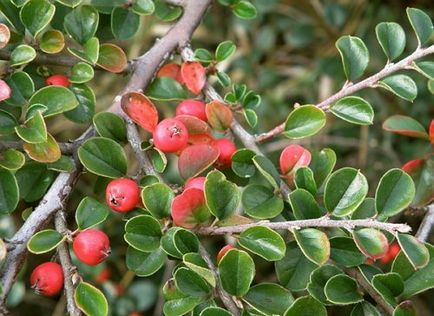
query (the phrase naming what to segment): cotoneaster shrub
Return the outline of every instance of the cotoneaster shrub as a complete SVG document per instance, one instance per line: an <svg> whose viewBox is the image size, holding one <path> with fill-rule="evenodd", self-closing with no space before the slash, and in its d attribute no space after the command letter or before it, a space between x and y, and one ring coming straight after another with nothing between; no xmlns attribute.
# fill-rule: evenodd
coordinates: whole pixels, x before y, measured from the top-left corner
<svg viewBox="0 0 434 316"><path fill-rule="evenodd" d="M192 35L204 16L218 10L232 11L237 19L252 20L259 14L254 4L246 0L202 0L83 1L79 0L7 0L0 2L0 58L5 61L0 84L0 222L10 224L11 233L0 235L0 314L10 310L28 314L26 297L33 291L58 302L55 309L73 315L167 315L234 316L263 315L414 315L419 308L413 297L434 287L434 247L426 241L434 219L434 155L434 119L428 127L400 111L384 120L383 131L419 139L421 151L402 166L389 161L387 169L374 184L355 165L348 164L330 147L315 150L307 140L330 126L334 118L365 130L374 123L374 108L360 92L369 88L386 90L407 103L417 101L418 86L408 73L418 72L433 93L434 65L433 24L430 15L419 9L407 7L407 23L414 32L407 34L398 22L380 22L375 28L375 37L386 58L385 65L365 75L372 54L361 37L341 35L335 43L346 80L340 89L318 103L294 104L279 125L264 133L257 133L262 114L276 116L273 107L261 109L262 97L242 82L233 80L224 69L236 56L236 39L216 43L216 50L190 47ZM141 16L152 15L173 24L169 30L136 58L129 58L118 43L139 34ZM91 86L102 84L95 72L107 71L129 79L111 103L99 106ZM87 128L78 139L66 142L54 137L51 131L54 116L61 122L68 120ZM414 229L401 222L403 212L421 212L425 219ZM278 135L287 140L275 156L267 154L264 144ZM96 187L93 192L85 187L87 181Z"/></svg>

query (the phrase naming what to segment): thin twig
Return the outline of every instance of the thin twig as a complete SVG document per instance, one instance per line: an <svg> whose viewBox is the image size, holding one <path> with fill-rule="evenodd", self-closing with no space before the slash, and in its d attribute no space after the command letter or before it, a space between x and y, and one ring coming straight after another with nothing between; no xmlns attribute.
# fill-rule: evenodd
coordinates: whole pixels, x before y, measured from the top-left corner
<svg viewBox="0 0 434 316"><path fill-rule="evenodd" d="M349 268L345 269L346 273L355 279L359 285L377 304L387 315L392 315L394 310L393 306L392 306L387 302L383 299L383 298L372 286L365 278L359 270L358 268Z"/></svg>
<svg viewBox="0 0 434 316"><path fill-rule="evenodd" d="M411 227L406 224L401 224L382 222L372 219L344 220L332 220L327 216L316 219L298 220L291 221L275 222L263 221L232 226L216 227L203 227L197 230L198 233L204 235L213 235L236 234L240 233L251 227L262 226L278 230L291 230L309 227L337 227L352 230L358 227L365 227L379 229L393 233L397 232L406 233L411 231Z"/></svg>
<svg viewBox="0 0 434 316"><path fill-rule="evenodd" d="M317 107L327 111L329 110L331 105L342 98L364 89L374 87L381 79L386 77L391 74L401 70L406 69L412 64L412 62L423 57L434 53L434 44L426 48L418 48L411 54L397 63L389 63L379 72L355 84L347 84L339 91L316 105ZM256 136L256 142L263 142L282 133L285 127L285 123L282 123L269 131Z"/></svg>
<svg viewBox="0 0 434 316"><path fill-rule="evenodd" d="M59 258L60 263L62 267L64 275L64 287L66 300L67 304L66 305L69 315L73 316L77 316L82 315L80 311L77 307L74 300L74 292L75 288L74 279L74 274L77 270L75 266L73 265L68 247L67 241L63 241L62 243L58 245L57 250ZM65 212L62 210L56 213L55 218L55 226L56 230L62 234L66 234L68 230L66 225Z"/></svg>
<svg viewBox="0 0 434 316"><path fill-rule="evenodd" d="M426 241L428 238L432 228L434 225L434 204L430 204L432 205L427 206L427 209L426 214L415 236L421 241Z"/></svg>
<svg viewBox="0 0 434 316"><path fill-rule="evenodd" d="M220 278L218 272L218 271L206 249L201 245L200 244L199 250L200 254L211 270L215 279L216 279L216 291L222 302L229 311L235 316L239 316L240 314L239 310L236 304L232 298L229 294L225 292L221 285Z"/></svg>

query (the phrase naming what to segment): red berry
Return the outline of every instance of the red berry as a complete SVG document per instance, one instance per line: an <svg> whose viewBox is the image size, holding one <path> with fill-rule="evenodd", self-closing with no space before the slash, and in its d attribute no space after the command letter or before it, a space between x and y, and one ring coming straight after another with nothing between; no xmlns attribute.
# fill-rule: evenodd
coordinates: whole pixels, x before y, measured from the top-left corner
<svg viewBox="0 0 434 316"><path fill-rule="evenodd" d="M102 283L108 280L111 274L111 272L109 268L105 268L95 277L95 281Z"/></svg>
<svg viewBox="0 0 434 316"><path fill-rule="evenodd" d="M105 260L110 253L110 245L108 236L103 232L99 230L93 229L89 229L79 233L75 238L73 242L73 249L75 253L79 260L86 264L91 265L96 265L100 263Z"/></svg>
<svg viewBox="0 0 434 316"><path fill-rule="evenodd" d="M2 101L10 98L12 93L12 91L8 84L4 81L0 79L0 101Z"/></svg>
<svg viewBox="0 0 434 316"><path fill-rule="evenodd" d="M220 139L218 139L213 142L213 145L217 147L219 150L219 156L216 162L216 164L217 168L221 169L225 169L230 167L231 165L231 159L232 155L236 152L237 149L235 145L231 140L224 138Z"/></svg>
<svg viewBox="0 0 434 316"><path fill-rule="evenodd" d="M207 122L207 118L205 110L205 103L202 102L197 100L191 99L187 99L178 104L177 108L176 109L176 116L181 115L188 115L196 117L203 121Z"/></svg>
<svg viewBox="0 0 434 316"><path fill-rule="evenodd" d="M64 276L62 268L59 264L52 262L46 262L36 267L33 271L30 277L30 283L32 288L35 289L36 293L41 294L45 296L53 296L59 293L63 287L64 280Z"/></svg>
<svg viewBox="0 0 434 316"><path fill-rule="evenodd" d="M54 85L68 87L70 84L69 78L64 75L59 74L55 74L47 78L45 82L46 82L46 85Z"/></svg>
<svg viewBox="0 0 434 316"><path fill-rule="evenodd" d="M216 260L217 258L217 263L221 262L220 261L229 250L234 249L234 246L230 245L228 245L224 246L218 253L217 256Z"/></svg>
<svg viewBox="0 0 434 316"><path fill-rule="evenodd" d="M166 153L171 153L176 152L182 149L187 146L188 138L188 131L185 125L180 121L174 118L165 119L158 124L153 134L153 139L155 147L162 151Z"/></svg>
<svg viewBox="0 0 434 316"><path fill-rule="evenodd" d="M196 177L190 179L186 182L184 187L184 191L191 188L195 188L203 191L204 189L204 185L206 178L207 177Z"/></svg>
<svg viewBox="0 0 434 316"><path fill-rule="evenodd" d="M140 200L140 189L138 185L133 180L125 178L120 178L111 181L106 188L106 202L109 207L114 210L120 212L127 212L133 210Z"/></svg>

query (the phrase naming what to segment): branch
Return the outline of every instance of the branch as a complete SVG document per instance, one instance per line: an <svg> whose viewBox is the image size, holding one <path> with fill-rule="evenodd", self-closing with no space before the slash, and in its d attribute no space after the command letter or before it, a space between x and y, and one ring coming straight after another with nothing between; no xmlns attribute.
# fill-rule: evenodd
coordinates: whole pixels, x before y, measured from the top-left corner
<svg viewBox="0 0 434 316"><path fill-rule="evenodd" d="M427 209L426 214L415 236L416 237L421 241L423 242L427 240L429 236L429 234L431 230L434 225L434 204L430 204L432 205L427 206Z"/></svg>
<svg viewBox="0 0 434 316"><path fill-rule="evenodd" d="M411 231L411 227L406 224L385 223L372 219L344 220L332 220L327 216L316 219L298 220L277 222L261 221L248 224L244 224L232 226L216 227L203 227L197 230L198 233L204 235L213 235L236 234L240 233L249 228L258 226L262 226L277 230L291 230L309 227L328 227L326 228L335 227L344 228L351 231L357 227L365 227L379 229L393 233L397 232L406 233Z"/></svg>
<svg viewBox="0 0 434 316"><path fill-rule="evenodd" d="M62 153L62 154L69 155L73 154L78 148L86 139L81 139L74 141L70 142L58 143L59 146ZM12 148L12 149L23 150L23 146L24 142L22 141L0 141L0 150Z"/></svg>
<svg viewBox="0 0 434 316"><path fill-rule="evenodd" d="M74 294L75 286L73 278L76 271L76 267L72 263L70 254L67 242L63 241L62 243L58 245L57 250L59 258L60 263L62 267L64 275L64 285L65 295L67 303L67 310L70 316L77 316L82 315L80 311L77 307L74 300ZM56 212L55 219L55 227L57 231L65 235L68 231L66 224L65 216L65 212L63 210Z"/></svg>
<svg viewBox="0 0 434 316"><path fill-rule="evenodd" d="M357 282L363 289L377 304L387 315L392 315L394 311L394 308L382 298L382 297L372 286L365 278L362 274L358 269L359 268L347 268L345 270L347 274L354 278Z"/></svg>
<svg viewBox="0 0 434 316"><path fill-rule="evenodd" d="M247 132L235 118L234 118L231 125L231 129L233 133L237 136L246 148L253 150L256 154L260 155L264 155L256 144L256 140L254 136ZM214 100L219 101L225 103L223 99L208 82L202 92L207 96L209 100ZM190 47L186 46L181 49L181 55L184 61L189 61L194 59L194 53ZM286 200L291 190L287 184L283 181L281 181L280 186L281 192L283 196L284 200Z"/></svg>
<svg viewBox="0 0 434 316"><path fill-rule="evenodd" d="M157 70L175 48L187 45L192 34L201 20L212 0L205 0L201 1L186 1L184 8L184 14L162 39L157 42L149 51L133 62L131 78L122 91L115 97L113 103L107 110L125 116L120 106L121 96L127 92L138 91L145 88L149 84ZM28 240L38 231L43 228L53 215L59 210L63 209L66 200L71 192L73 184L78 176L81 169L77 156L75 156L76 170L71 173L60 173L40 203L21 227L11 239L11 243L17 245L13 250L9 252L4 264L0 282L3 286L3 290L0 296L0 306L4 304L5 300L18 273L26 257L27 253L26 245ZM78 140L82 139L86 139L92 136L94 132L93 128L89 128Z"/></svg>
<svg viewBox="0 0 434 316"><path fill-rule="evenodd" d="M219 276L218 271L216 267L211 259L209 254L205 248L201 245L200 244L199 250L200 254L211 270L216 281L216 291L222 302L229 311L235 316L239 316L240 314L239 310L236 304L232 298L229 294L225 292L221 285Z"/></svg>
<svg viewBox="0 0 434 316"><path fill-rule="evenodd" d="M423 57L434 53L434 44L426 48L418 48L411 54L407 57L396 63L389 63L379 72L355 84L350 83L345 85L340 91L329 97L315 106L328 112L331 105L344 97L355 93L366 88L374 88L379 80L401 70L407 69L411 66L412 62ZM263 142L283 132L285 127L285 123L282 123L269 131L256 136L256 142Z"/></svg>

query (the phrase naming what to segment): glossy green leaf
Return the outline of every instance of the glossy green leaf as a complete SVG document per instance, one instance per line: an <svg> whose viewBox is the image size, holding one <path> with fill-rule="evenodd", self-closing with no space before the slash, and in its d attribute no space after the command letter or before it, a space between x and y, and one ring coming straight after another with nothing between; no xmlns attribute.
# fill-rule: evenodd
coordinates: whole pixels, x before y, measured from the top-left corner
<svg viewBox="0 0 434 316"><path fill-rule="evenodd" d="M75 56L84 61L94 65L98 61L99 55L100 46L99 45L99 41L97 37L91 37L87 42L83 44L83 50L80 50L68 47L68 51Z"/></svg>
<svg viewBox="0 0 434 316"><path fill-rule="evenodd" d="M75 219L79 230L83 230L91 228L103 222L107 217L110 211L109 207L105 204L102 203L91 197L84 197L81 201L77 208L75 215Z"/></svg>
<svg viewBox="0 0 434 316"><path fill-rule="evenodd" d="M310 316L314 315L319 316L327 316L327 311L323 304L313 298L309 296L303 296L298 298L297 298L287 311L285 312L284 316Z"/></svg>
<svg viewBox="0 0 434 316"><path fill-rule="evenodd" d="M431 201L434 195L434 187L430 185L434 180L434 157L432 156L424 161L416 168L410 172L410 174L415 184L416 188L416 193L411 206L421 206L425 205Z"/></svg>
<svg viewBox="0 0 434 316"><path fill-rule="evenodd" d="M405 234L398 234L397 239L402 251L414 268L418 269L422 268L428 264L430 257L428 250L424 244L415 237L411 235Z"/></svg>
<svg viewBox="0 0 434 316"><path fill-rule="evenodd" d="M27 120L24 125L14 127L18 136L23 140L28 143L39 143L47 141L47 130L44 119L40 111L37 111L32 117Z"/></svg>
<svg viewBox="0 0 434 316"><path fill-rule="evenodd" d="M10 58L10 64L12 67L21 65L26 64L30 62L35 58L36 58L36 52L34 48L25 44L22 44L18 46L12 51Z"/></svg>
<svg viewBox="0 0 434 316"><path fill-rule="evenodd" d="M205 63L209 63L213 61L214 57L209 50L203 48L199 48L194 51L194 56L195 60Z"/></svg>
<svg viewBox="0 0 434 316"><path fill-rule="evenodd" d="M42 36L40 40L39 46L42 51L49 54L54 54L58 53L62 51L65 45L65 40L62 32L61 32L57 30L47 30Z"/></svg>
<svg viewBox="0 0 434 316"><path fill-rule="evenodd" d="M336 102L331 108L331 112L338 117L344 120L354 124L363 125L369 125L373 124L374 112L371 105L365 100L359 97L353 96L348 96L350 97L345 97Z"/></svg>
<svg viewBox="0 0 434 316"><path fill-rule="evenodd" d="M351 267L360 265L366 261L366 257L359 250L353 239L349 237L335 237L330 239L331 252L330 257L333 261L345 267Z"/></svg>
<svg viewBox="0 0 434 316"><path fill-rule="evenodd" d="M75 95L79 103L78 106L71 110L64 113L65 117L74 122L83 124L92 122L92 119L95 113L96 101L95 95L93 91L90 87L85 84L73 84L70 89Z"/></svg>
<svg viewBox="0 0 434 316"><path fill-rule="evenodd" d="M187 98L187 94L185 90L180 83L173 79L168 77L159 77L154 79L152 83L149 86L145 93L150 99L164 101L168 101L183 100Z"/></svg>
<svg viewBox="0 0 434 316"><path fill-rule="evenodd" d="M183 228L177 227L172 227L167 230L167 231L162 237L160 241L160 244L163 251L170 256L176 258L182 258L183 254L179 251L177 247L175 246L174 235L177 231L181 230ZM187 242L190 240L189 238ZM178 239L180 239L179 236Z"/></svg>
<svg viewBox="0 0 434 316"><path fill-rule="evenodd" d="M434 62L430 61L422 61L418 62L413 62L413 66L414 66L416 70L426 77L431 80L434 80Z"/></svg>
<svg viewBox="0 0 434 316"><path fill-rule="evenodd" d="M244 188L241 199L244 210L246 214L253 218L262 219L274 218L282 212L284 205L282 199L274 194L273 190L265 186L257 184L251 184Z"/></svg>
<svg viewBox="0 0 434 316"><path fill-rule="evenodd" d="M236 48L235 44L231 41L224 41L218 45L215 52L216 60L219 62L223 61L229 58L235 53L236 49Z"/></svg>
<svg viewBox="0 0 434 316"><path fill-rule="evenodd" d="M199 240L197 236L192 232L188 230L181 228L182 229L177 229L173 234L173 242L175 250L180 253L182 258L183 255L187 253L197 253L199 250Z"/></svg>
<svg viewBox="0 0 434 316"><path fill-rule="evenodd" d="M289 194L289 202L291 206L294 216L298 220L319 218L326 214L320 207L311 193L303 189L296 189Z"/></svg>
<svg viewBox="0 0 434 316"><path fill-rule="evenodd" d="M73 9L72 11L65 16L64 21L64 27L67 33L75 40L79 43L83 45L92 38L95 34L97 30L99 21L99 15L97 10L92 6L88 5L84 5Z"/></svg>
<svg viewBox="0 0 434 316"><path fill-rule="evenodd" d="M321 265L328 261L330 254L330 244L327 235L323 232L317 229L311 228L304 228L306 229L297 230L293 232L295 238L300 248L306 257L313 262L319 265Z"/></svg>
<svg viewBox="0 0 434 316"><path fill-rule="evenodd" d="M398 74L389 76L378 82L378 85L383 88L390 91L396 95L408 101L413 102L417 95L417 87L413 79L406 75Z"/></svg>
<svg viewBox="0 0 434 316"><path fill-rule="evenodd" d="M278 189L279 188L280 180L280 176L276 168L269 158L260 155L256 155L253 159L253 162L257 169L274 188L274 189Z"/></svg>
<svg viewBox="0 0 434 316"><path fill-rule="evenodd" d="M255 266L251 257L244 251L234 249L230 249L220 261L218 265L219 274L222 287L228 294L236 296L243 296L247 293L255 275Z"/></svg>
<svg viewBox="0 0 434 316"><path fill-rule="evenodd" d="M97 65L106 70L115 73L119 73L123 71L127 65L127 58L123 50L118 46L114 44L109 43L105 43L100 45L98 58Z"/></svg>
<svg viewBox="0 0 434 316"><path fill-rule="evenodd" d="M190 269L195 272L199 275L205 280L213 287L217 286L216 285L216 280L214 276L213 271L210 270L209 267L200 254L196 253L187 253L183 255L182 260L183 258L183 263Z"/></svg>
<svg viewBox="0 0 434 316"><path fill-rule="evenodd" d="M79 62L73 66L71 70L71 75L68 79L73 83L78 83L76 84L84 83L91 80L94 76L94 71L93 67L86 63L82 62Z"/></svg>
<svg viewBox="0 0 434 316"><path fill-rule="evenodd" d="M322 303L328 305L332 304L327 298L324 292L324 288L328 280L336 275L343 274L343 270L333 265L327 264L321 266L314 270L310 276L310 281L307 289L310 295Z"/></svg>
<svg viewBox="0 0 434 316"><path fill-rule="evenodd" d="M44 117L48 117L67 111L72 110L78 106L79 102L76 97L74 93L68 89L62 86L53 86L55 85L41 88L30 98L29 103L30 105L37 104L41 104L47 107L47 110L43 112Z"/></svg>
<svg viewBox="0 0 434 316"><path fill-rule="evenodd" d="M285 256L282 260L275 262L275 266L276 274L280 284L294 291L301 291L306 289L308 283L311 275L312 271L316 269L317 265L305 257L295 241L287 243Z"/></svg>
<svg viewBox="0 0 434 316"><path fill-rule="evenodd" d="M145 252L150 252L154 251L159 248L160 244L160 239L162 235L160 223L156 219L151 216L145 215L139 215L132 218L126 223L125 228L124 240L132 247L140 251Z"/></svg>
<svg viewBox="0 0 434 316"><path fill-rule="evenodd" d="M59 159L54 162L47 164L47 169L52 170L59 172L63 172L70 173L74 171L76 167L75 165L75 161L70 156L66 156L62 155Z"/></svg>
<svg viewBox="0 0 434 316"><path fill-rule="evenodd" d="M206 203L211 213L215 216L220 220L230 217L237 209L240 203L241 199L240 193L238 187L233 183L227 180L224 174L219 171L215 170L207 174L205 183L204 188Z"/></svg>
<svg viewBox="0 0 434 316"><path fill-rule="evenodd" d="M380 220L393 216L397 214L409 206L415 194L415 187L413 181L409 175L400 169L395 168L390 170L384 174L379 183L376 191L375 202L375 206Z"/></svg>
<svg viewBox="0 0 434 316"><path fill-rule="evenodd" d="M350 277L344 274L340 274L330 278L325 285L324 290L325 295L329 301L335 304L340 305L344 305L353 304L359 302L363 300L363 296L358 292L358 286L356 281Z"/></svg>
<svg viewBox="0 0 434 316"><path fill-rule="evenodd" d="M155 273L164 265L167 260L167 256L165 252L160 248L154 251L150 252L142 252L132 247L128 247L126 257L126 264L129 270L132 270L137 276L144 277L149 276Z"/></svg>
<svg viewBox="0 0 434 316"><path fill-rule="evenodd" d="M15 131L15 127L19 124L15 117L13 115L8 112L0 110L0 135L6 135L13 134Z"/></svg>
<svg viewBox="0 0 434 316"><path fill-rule="evenodd" d="M382 126L384 130L398 134L425 139L430 139L425 129L419 122L412 118L407 116L399 115L394 115L386 119Z"/></svg>
<svg viewBox="0 0 434 316"><path fill-rule="evenodd" d="M211 289L207 282L202 278L195 272L187 268L182 267L177 269L174 275L175 283L177 288L184 294L195 297L203 297L209 294Z"/></svg>
<svg viewBox="0 0 434 316"><path fill-rule="evenodd" d="M143 16L152 14L154 12L155 8L154 2L151 0L136 0L133 5L132 8L133 11L138 14Z"/></svg>
<svg viewBox="0 0 434 316"><path fill-rule="evenodd" d="M131 10L121 7L115 7L111 14L111 29L113 34L117 39L124 40L128 39L135 35L138 30L140 23L140 16Z"/></svg>
<svg viewBox="0 0 434 316"><path fill-rule="evenodd" d="M108 304L107 300L102 292L91 284L81 281L75 289L74 294L74 300L78 307L85 315L92 316L104 316L108 315Z"/></svg>
<svg viewBox="0 0 434 316"><path fill-rule="evenodd" d="M56 7L47 0L29 0L21 9L20 14L20 18L23 24L32 36L35 37L43 29L49 24L54 15Z"/></svg>
<svg viewBox="0 0 434 316"><path fill-rule="evenodd" d="M179 290L175 290L175 292L170 299L166 298L166 302L164 304L163 308L163 312L165 316L175 316L184 315L191 311L205 299L201 297L200 298L196 297L191 297L181 293Z"/></svg>
<svg viewBox="0 0 434 316"><path fill-rule="evenodd" d="M352 82L361 77L366 69L368 65L369 61L369 52L365 44L360 38L351 36L342 36L336 41L336 46L341 56L344 71L348 80Z"/></svg>
<svg viewBox="0 0 434 316"><path fill-rule="evenodd" d="M377 212L375 206L375 199L369 197L364 199L364 200L355 211L351 214L351 219L361 219L372 218L377 216Z"/></svg>
<svg viewBox="0 0 434 316"><path fill-rule="evenodd" d="M346 216L352 213L363 201L368 191L368 184L365 176L355 169L346 167L336 171L329 177L325 186L324 203L328 211L332 212L333 215L340 217Z"/></svg>
<svg viewBox="0 0 434 316"><path fill-rule="evenodd" d="M79 147L78 152L79 159L86 169L95 174L111 178L118 178L124 176L127 170L127 159L123 148L116 142L110 139L101 137L93 137L85 142Z"/></svg>
<svg viewBox="0 0 434 316"><path fill-rule="evenodd" d="M408 279L416 271L409 260L404 253L404 252L400 251L395 258L392 264L391 271L391 272L395 272L399 274L404 281Z"/></svg>
<svg viewBox="0 0 434 316"><path fill-rule="evenodd" d="M17 181L14 175L11 171L4 169L0 169L0 214L5 215L10 213L16 209L19 199L19 189Z"/></svg>
<svg viewBox="0 0 434 316"><path fill-rule="evenodd" d="M27 244L27 249L32 253L36 254L40 254L48 252L56 248L65 238L65 236L55 230L51 229L48 229L40 231L31 237Z"/></svg>
<svg viewBox="0 0 434 316"><path fill-rule="evenodd" d="M61 153L60 148L53 136L47 133L47 141L39 143L24 143L23 148L24 150L30 158L36 161L46 163L51 163L56 161L61 158Z"/></svg>
<svg viewBox="0 0 434 316"><path fill-rule="evenodd" d="M154 147L153 149L148 150L148 154L152 164L155 171L159 173L163 173L166 168L167 164L167 159L165 154L161 151Z"/></svg>
<svg viewBox="0 0 434 316"><path fill-rule="evenodd" d="M243 178L250 178L255 174L256 168L254 164L252 159L256 156L255 152L249 149L241 148L234 153L231 158L232 162L232 170L239 176Z"/></svg>
<svg viewBox="0 0 434 316"><path fill-rule="evenodd" d="M363 302L356 304L353 309L351 313L351 316L382 316L382 314L378 311L379 310L370 303L366 301L363 301Z"/></svg>
<svg viewBox="0 0 434 316"><path fill-rule="evenodd" d="M392 22L382 22L377 25L375 30L377 38L385 54L390 61L394 60L401 55L405 48L406 42L406 38L405 33L402 27L398 23Z"/></svg>
<svg viewBox="0 0 434 316"><path fill-rule="evenodd" d="M248 1L246 0L241 0L234 5L232 9L234 14L238 17L242 19L253 19L256 17L257 13L255 6Z"/></svg>
<svg viewBox="0 0 434 316"><path fill-rule="evenodd" d="M1 152L0 153L0 167L8 170L15 171L19 169L23 166L25 162L25 158L24 154L17 150L10 148Z"/></svg>
<svg viewBox="0 0 434 316"><path fill-rule="evenodd" d="M174 197L174 193L172 189L165 184L161 183L156 183L145 187L142 191L141 195L143 203L148 211L155 217L159 219L166 218L170 216L171 208L172 201Z"/></svg>
<svg viewBox="0 0 434 316"><path fill-rule="evenodd" d="M393 313L393 316L417 316L417 312L413 302L409 300L408 300L400 303L395 309Z"/></svg>
<svg viewBox="0 0 434 316"><path fill-rule="evenodd" d="M306 137L311 136L319 132L324 126L326 122L326 117L324 112L320 109L313 105L306 105L298 107L291 112L286 120L283 135L289 138L294 139L298 139Z"/></svg>
<svg viewBox="0 0 434 316"><path fill-rule="evenodd" d="M430 38L433 32L433 24L430 16L421 10L416 8L407 8L407 15L410 22L417 36L419 45L425 44Z"/></svg>
<svg viewBox="0 0 434 316"><path fill-rule="evenodd" d="M15 5L10 1L0 1L0 11L5 18L13 27L18 32L22 34L24 33L24 27L20 19L19 15L19 11Z"/></svg>
<svg viewBox="0 0 434 316"><path fill-rule="evenodd" d="M12 93L9 99L5 100L6 103L13 105L22 106L27 103L27 100L32 96L35 91L35 86L33 81L31 77L26 72L22 71L17 71L12 74L5 80L11 89Z"/></svg>
<svg viewBox="0 0 434 316"><path fill-rule="evenodd" d="M250 109L245 109L244 112L244 116L247 122L251 128L253 128L257 125L258 119L257 115L255 111Z"/></svg>
<svg viewBox="0 0 434 316"><path fill-rule="evenodd" d="M55 0L60 3L61 3L66 6L74 8L75 7L79 5L83 0Z"/></svg>
<svg viewBox="0 0 434 316"><path fill-rule="evenodd" d="M53 171L47 169L47 165L35 162L28 162L21 168L16 172L16 178L18 182L20 198L27 202L33 202L38 200L42 197L49 187L54 179L55 175Z"/></svg>
<svg viewBox="0 0 434 316"><path fill-rule="evenodd" d="M200 316L232 316L232 314L224 309L219 307L212 306L212 307L205 308L200 314Z"/></svg>
<svg viewBox="0 0 434 316"><path fill-rule="evenodd" d="M108 112L101 112L96 114L93 118L93 122L96 130L100 136L112 139L118 141L124 141L126 138L126 125L124 120L116 114Z"/></svg>
<svg viewBox="0 0 434 316"><path fill-rule="evenodd" d="M310 168L306 167L301 167L296 170L295 174L294 181L296 188L300 189L304 189L313 195L316 195L317 191L317 186L314 178L314 174L312 170Z"/></svg>
<svg viewBox="0 0 434 316"><path fill-rule="evenodd" d="M356 244L360 251L368 257L375 259L381 258L388 250L388 241L385 235L379 231L371 228L362 228L353 232L353 237Z"/></svg>
<svg viewBox="0 0 434 316"><path fill-rule="evenodd" d="M256 310L266 315L283 315L286 310L290 307L294 300L291 294L288 290L283 287L273 283L260 283L251 287L248 292L243 299L245 302Z"/></svg>
<svg viewBox="0 0 434 316"><path fill-rule="evenodd" d="M282 237L277 233L271 229L266 227L259 226L253 227L247 229L240 234L238 241L239 244L246 249L260 256L268 261L275 261L280 260L284 257L286 249L285 243Z"/></svg>
<svg viewBox="0 0 434 316"><path fill-rule="evenodd" d="M387 302L393 306L397 305L395 297L399 296L403 292L404 288L404 284L402 279L400 275L393 272L383 274L378 274L373 277L372 282L373 286L377 291Z"/></svg>
<svg viewBox="0 0 434 316"><path fill-rule="evenodd" d="M318 188L321 188L327 178L333 170L336 163L336 154L331 148L325 148L320 151L312 151L312 158L309 167L314 173L314 178Z"/></svg>
<svg viewBox="0 0 434 316"><path fill-rule="evenodd" d="M165 21L172 21L178 18L182 13L182 9L179 7L170 5L163 0L154 0L155 6L155 12L156 16Z"/></svg>

